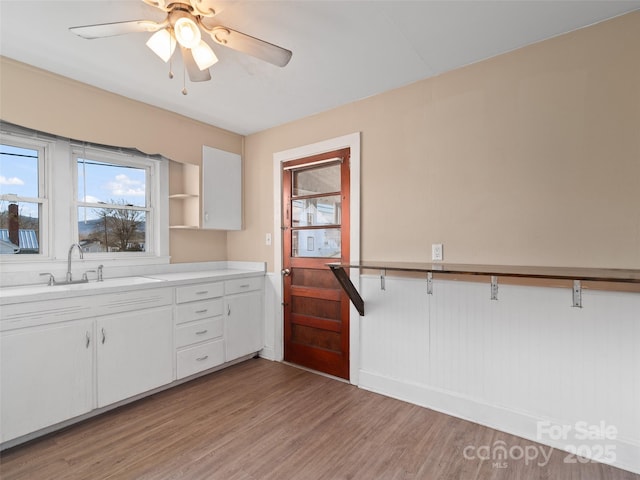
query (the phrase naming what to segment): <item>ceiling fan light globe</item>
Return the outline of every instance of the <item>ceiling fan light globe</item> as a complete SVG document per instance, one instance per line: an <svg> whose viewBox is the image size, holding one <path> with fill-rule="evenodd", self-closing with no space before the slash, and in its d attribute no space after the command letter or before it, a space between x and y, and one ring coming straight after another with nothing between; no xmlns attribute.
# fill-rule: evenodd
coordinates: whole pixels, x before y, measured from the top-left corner
<svg viewBox="0 0 640 480"><path fill-rule="evenodd" d="M201 71L206 69L217 63L218 59L212 49L205 42L201 40L198 46L191 49L194 60Z"/></svg>
<svg viewBox="0 0 640 480"><path fill-rule="evenodd" d="M184 48L193 48L199 45L201 40L201 33L197 24L189 17L182 17L175 22L174 31L177 40Z"/></svg>
<svg viewBox="0 0 640 480"><path fill-rule="evenodd" d="M176 47L176 40L166 28L158 31L152 35L146 43L148 47L166 63L170 59L174 52Z"/></svg>

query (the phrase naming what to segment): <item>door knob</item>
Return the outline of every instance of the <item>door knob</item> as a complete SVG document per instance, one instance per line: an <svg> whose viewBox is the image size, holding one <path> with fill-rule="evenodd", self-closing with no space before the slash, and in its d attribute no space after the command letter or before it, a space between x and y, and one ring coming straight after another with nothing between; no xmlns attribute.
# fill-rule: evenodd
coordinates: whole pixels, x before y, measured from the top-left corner
<svg viewBox="0 0 640 480"><path fill-rule="evenodd" d="M289 276L291 274L291 270L288 268L282 270L282 275L285 276Z"/></svg>

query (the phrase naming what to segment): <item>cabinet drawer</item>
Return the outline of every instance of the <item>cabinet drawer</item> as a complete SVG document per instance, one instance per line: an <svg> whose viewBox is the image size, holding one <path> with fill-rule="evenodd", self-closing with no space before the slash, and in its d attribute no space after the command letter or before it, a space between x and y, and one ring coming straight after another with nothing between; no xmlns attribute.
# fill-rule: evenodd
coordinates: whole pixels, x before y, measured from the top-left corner
<svg viewBox="0 0 640 480"><path fill-rule="evenodd" d="M178 305L176 308L176 314L175 323L178 324L207 318L215 316L221 315L223 311L223 301L222 297L217 299Z"/></svg>
<svg viewBox="0 0 640 480"><path fill-rule="evenodd" d="M220 365L224 362L224 341L219 339L181 350L177 352L177 378L180 379L204 370Z"/></svg>
<svg viewBox="0 0 640 480"><path fill-rule="evenodd" d="M176 347L180 348L188 345L220 337L223 335L224 327L223 317L221 316L182 325L176 328Z"/></svg>
<svg viewBox="0 0 640 480"><path fill-rule="evenodd" d="M222 282L217 282L215 283L209 283L186 286L176 288L176 303L182 303L213 298L220 297L224 294L224 286Z"/></svg>
<svg viewBox="0 0 640 480"><path fill-rule="evenodd" d="M263 277L252 277L248 278L244 278L224 281L224 286L225 294L234 294L241 293L249 291L258 290L262 289L263 281Z"/></svg>

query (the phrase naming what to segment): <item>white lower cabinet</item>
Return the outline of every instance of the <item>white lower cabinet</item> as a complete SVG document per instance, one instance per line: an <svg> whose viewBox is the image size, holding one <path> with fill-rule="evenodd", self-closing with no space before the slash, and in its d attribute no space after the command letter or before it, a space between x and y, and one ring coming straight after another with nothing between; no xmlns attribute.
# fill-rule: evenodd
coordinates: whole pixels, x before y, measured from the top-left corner
<svg viewBox="0 0 640 480"><path fill-rule="evenodd" d="M259 277L245 279L231 280L225 282L225 334L226 350L225 361L230 361L249 354L257 352L264 347L262 321L262 297L263 279Z"/></svg>
<svg viewBox="0 0 640 480"><path fill-rule="evenodd" d="M169 383L173 380L173 330L172 307L157 308L101 317L96 320L97 348L97 406L102 407Z"/></svg>
<svg viewBox="0 0 640 480"><path fill-rule="evenodd" d="M0 421L1 441L9 440L91 411L93 404L93 379L94 357L93 332L94 324L92 319L87 319L2 332L0 339L0 400L1 412Z"/></svg>
<svg viewBox="0 0 640 480"><path fill-rule="evenodd" d="M0 438L3 443L88 413L93 410L172 382L173 378L173 288L127 291L84 297L76 297L5 305L0 311Z"/></svg>
<svg viewBox="0 0 640 480"><path fill-rule="evenodd" d="M177 350L177 378L180 379L207 369L220 365L224 362L224 340L222 338L205 343L194 345Z"/></svg>
<svg viewBox="0 0 640 480"><path fill-rule="evenodd" d="M225 344L223 336L224 332L223 321L223 282L217 282L192 285L176 288L175 342L176 350L175 354L177 379L181 379L224 363L225 359L224 352Z"/></svg>
<svg viewBox="0 0 640 480"><path fill-rule="evenodd" d="M126 290L89 296L79 296L41 301L5 304L0 311L0 441L3 447L28 439L34 433L91 412L141 394L258 351L263 347L262 307L263 297L263 276L250 276L231 280L195 283L181 286Z"/></svg>

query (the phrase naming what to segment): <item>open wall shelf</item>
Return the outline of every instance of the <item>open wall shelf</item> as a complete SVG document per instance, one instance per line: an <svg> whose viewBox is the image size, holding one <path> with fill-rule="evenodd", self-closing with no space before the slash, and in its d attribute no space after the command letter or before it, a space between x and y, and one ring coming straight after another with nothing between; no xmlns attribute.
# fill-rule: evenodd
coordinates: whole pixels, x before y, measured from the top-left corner
<svg viewBox="0 0 640 480"><path fill-rule="evenodd" d="M582 306L581 296L582 282L586 281L595 282L620 283L640 284L640 270L628 269L610 269L588 268L491 265L407 263L405 262L362 262L352 264L330 263L329 267L361 316L364 316L364 302L345 269L374 270L380 270L381 288L384 288L384 281L387 271L412 272L426 273L427 283L427 292L431 295L433 274L450 274L458 276L485 276L491 278L491 298L497 301L497 286L499 277L508 277L564 280L572 281L573 291L573 306L578 307Z"/></svg>

